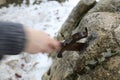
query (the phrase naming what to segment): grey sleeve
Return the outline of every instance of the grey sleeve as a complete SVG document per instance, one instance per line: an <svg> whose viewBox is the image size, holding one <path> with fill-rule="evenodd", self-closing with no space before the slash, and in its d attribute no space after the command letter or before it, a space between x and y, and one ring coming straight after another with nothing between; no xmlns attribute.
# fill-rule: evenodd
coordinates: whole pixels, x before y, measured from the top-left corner
<svg viewBox="0 0 120 80"><path fill-rule="evenodd" d="M22 24L9 22L0 22L0 58L2 58L2 56L7 55L14 55L18 54L24 50L26 38L25 40L25 34L24 29Z"/></svg>

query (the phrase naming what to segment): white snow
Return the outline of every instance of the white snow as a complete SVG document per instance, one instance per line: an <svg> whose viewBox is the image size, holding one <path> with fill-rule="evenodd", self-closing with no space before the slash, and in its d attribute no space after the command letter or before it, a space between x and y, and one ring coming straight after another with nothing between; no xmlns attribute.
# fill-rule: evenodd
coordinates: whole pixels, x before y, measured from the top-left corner
<svg viewBox="0 0 120 80"><path fill-rule="evenodd" d="M17 6L10 5L9 8L4 7L0 9L0 20L3 21L9 21L14 22L21 23L25 25L25 27L30 27L34 28L38 30L42 30L49 34L52 37L56 36L58 31L61 27L61 26L68 16L72 9L78 2L80 0L70 0L66 2L61 4L55 1L49 1L45 0L39 5L32 5L32 4L34 0L30 0L31 2L32 3L28 6L27 6L24 4L23 3L21 7ZM39 54L32 55L25 53L21 53L20 55L12 56L8 56L0 62L0 80L41 80L42 75L47 71L52 63L52 59L50 58L48 58L47 54L43 54L39 53ZM16 73L22 76L21 77L21 78L16 77L15 75Z"/></svg>
<svg viewBox="0 0 120 80"><path fill-rule="evenodd" d="M96 0L98 2L101 0Z"/></svg>
<svg viewBox="0 0 120 80"><path fill-rule="evenodd" d="M48 1L44 0L40 5L35 5L29 4L31 5L27 6L24 4L23 3L21 7L17 6L10 5L9 8L4 7L0 9L0 20L3 21L9 21L14 22L21 23L25 25L25 27L31 27L40 30L42 30L51 35L51 37L54 37L57 33L61 26L68 16L72 9L77 3L80 0L71 0L61 4L55 1ZM41 54L41 53L33 55L29 55L26 53L22 53L22 54L14 56L6 56L6 58L5 59L1 61L0 66L0 80L41 80L42 75L47 71L52 63L52 59L50 58L48 58L47 54ZM15 76L16 73L22 76L19 78ZM33 2L33 0L29 0L31 1L32 4Z"/></svg>

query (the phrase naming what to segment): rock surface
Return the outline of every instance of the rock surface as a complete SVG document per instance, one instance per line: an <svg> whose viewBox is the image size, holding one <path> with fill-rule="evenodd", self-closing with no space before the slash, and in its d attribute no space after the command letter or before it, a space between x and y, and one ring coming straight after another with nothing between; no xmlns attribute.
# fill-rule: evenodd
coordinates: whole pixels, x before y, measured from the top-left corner
<svg viewBox="0 0 120 80"><path fill-rule="evenodd" d="M4 4L5 3L7 2L4 0L0 0L0 5Z"/></svg>
<svg viewBox="0 0 120 80"><path fill-rule="evenodd" d="M30 5L30 2L32 1L28 0L0 0L0 7L6 6L7 8L9 4L14 4L16 7L17 5L21 6L21 4L25 3L26 5ZM39 4L43 1L54 1L52 0L33 0L33 4L32 2L33 6L35 4ZM61 3L67 1L65 0L54 0L60 2Z"/></svg>
<svg viewBox="0 0 120 80"><path fill-rule="evenodd" d="M60 35L60 33L57 37L59 40L64 39L70 37L69 35L73 34L77 32L81 32L85 30L85 28L87 28L89 33L88 32L87 44L88 42L88 47L84 49L85 50L79 52L75 51L64 51L63 56L63 58L55 58L53 64L47 73L43 75L43 80L120 80L120 14L119 10L120 6L120 0L100 0L90 11L89 8L87 13L82 13L86 16L83 16L81 20L79 20L79 24L76 26L72 26L75 28L71 28L63 26L60 32L64 35ZM80 0L83 1L87 1L85 0ZM68 25L66 24L68 27L69 25L68 23ZM70 18L71 17L67 18L70 19ZM64 25L66 23L65 21ZM71 24L73 23L71 22L70 22Z"/></svg>

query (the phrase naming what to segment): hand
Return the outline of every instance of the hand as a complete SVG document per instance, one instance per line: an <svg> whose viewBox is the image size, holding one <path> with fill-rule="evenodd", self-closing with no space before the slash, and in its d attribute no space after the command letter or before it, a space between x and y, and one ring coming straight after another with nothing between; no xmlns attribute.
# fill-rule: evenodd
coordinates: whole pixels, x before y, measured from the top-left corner
<svg viewBox="0 0 120 80"><path fill-rule="evenodd" d="M44 32L40 31L30 28L25 28L26 36L27 41L26 42L25 52L32 53L36 53L41 52L45 53L43 52L49 53L55 50L59 50L60 46L60 44L57 40L53 39L47 34Z"/></svg>

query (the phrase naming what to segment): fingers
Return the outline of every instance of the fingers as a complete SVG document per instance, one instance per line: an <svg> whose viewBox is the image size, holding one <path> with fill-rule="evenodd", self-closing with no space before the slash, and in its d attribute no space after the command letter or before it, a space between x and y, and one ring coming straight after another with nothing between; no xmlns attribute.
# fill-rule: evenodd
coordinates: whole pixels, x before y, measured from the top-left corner
<svg viewBox="0 0 120 80"><path fill-rule="evenodd" d="M59 42L55 40L51 40L51 42L50 40L48 44L43 50L43 52L52 53L50 52L56 51L60 49L60 43Z"/></svg>
<svg viewBox="0 0 120 80"><path fill-rule="evenodd" d="M45 47L47 48L43 51L45 52L48 53L52 53L50 52L54 51L54 49L49 47Z"/></svg>
<svg viewBox="0 0 120 80"><path fill-rule="evenodd" d="M46 46L46 48L45 46L43 51L49 53L50 53L55 50L59 50L60 48L60 42L56 40L51 38L47 33L40 31L42 32L40 33L45 35L42 37L46 38L46 42L44 39Z"/></svg>
<svg viewBox="0 0 120 80"><path fill-rule="evenodd" d="M50 47L56 50L59 50L60 48L60 42L54 39L52 39L49 45Z"/></svg>
<svg viewBox="0 0 120 80"><path fill-rule="evenodd" d="M26 39L27 41L26 42L24 51L29 53L33 53L32 54L41 52L44 53L50 53L55 50L59 50L60 49L60 45L59 41L56 40L51 38L48 34L42 31L40 31L32 29L26 28Z"/></svg>

